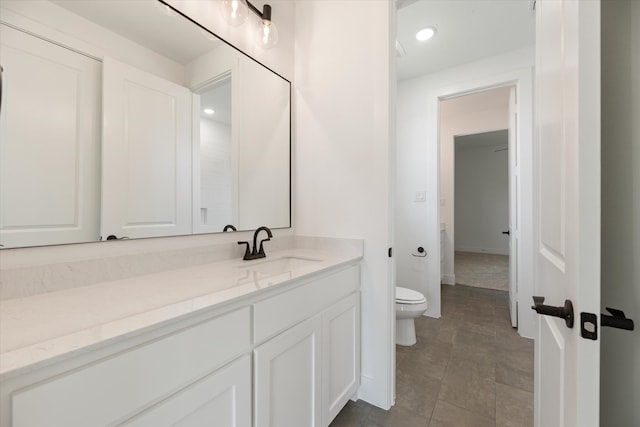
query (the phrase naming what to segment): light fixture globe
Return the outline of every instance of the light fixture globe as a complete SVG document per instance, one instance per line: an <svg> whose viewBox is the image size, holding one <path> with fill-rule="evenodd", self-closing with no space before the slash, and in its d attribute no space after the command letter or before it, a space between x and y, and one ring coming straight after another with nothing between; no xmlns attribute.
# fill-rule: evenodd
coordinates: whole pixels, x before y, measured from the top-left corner
<svg viewBox="0 0 640 427"><path fill-rule="evenodd" d="M262 48L267 49L271 49L277 44L278 40L278 31L276 25L271 21L266 20L262 20L258 26L257 37L257 42Z"/></svg>
<svg viewBox="0 0 640 427"><path fill-rule="evenodd" d="M249 9L246 0L221 0L221 12L223 17L230 25L235 26L239 26L246 22L248 18L249 14Z"/></svg>

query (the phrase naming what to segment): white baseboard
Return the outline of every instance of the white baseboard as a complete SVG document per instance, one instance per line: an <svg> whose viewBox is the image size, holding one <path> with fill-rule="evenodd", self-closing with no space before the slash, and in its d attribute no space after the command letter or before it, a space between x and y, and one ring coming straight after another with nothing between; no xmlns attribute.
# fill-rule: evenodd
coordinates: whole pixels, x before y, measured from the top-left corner
<svg viewBox="0 0 640 427"><path fill-rule="evenodd" d="M486 248L464 247L456 247L454 251L460 252L481 253L485 254L498 255L509 255L509 250Z"/></svg>

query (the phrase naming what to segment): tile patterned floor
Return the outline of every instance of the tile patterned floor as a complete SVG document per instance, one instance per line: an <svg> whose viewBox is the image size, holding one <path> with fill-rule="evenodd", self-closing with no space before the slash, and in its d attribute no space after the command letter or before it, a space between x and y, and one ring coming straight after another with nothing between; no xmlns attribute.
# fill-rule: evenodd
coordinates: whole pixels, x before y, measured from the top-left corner
<svg viewBox="0 0 640 427"><path fill-rule="evenodd" d="M456 283L469 286L508 291L509 287L509 257L505 255L497 255L493 254L464 252L456 251L454 259L455 279Z"/></svg>
<svg viewBox="0 0 640 427"><path fill-rule="evenodd" d="M332 427L533 427L533 341L520 337L510 325L506 292L457 285L453 286L442 285L442 319L435 319L422 316L416 320L418 343L411 347L397 347L396 404L390 411L384 411L361 401L348 403L332 423Z"/></svg>

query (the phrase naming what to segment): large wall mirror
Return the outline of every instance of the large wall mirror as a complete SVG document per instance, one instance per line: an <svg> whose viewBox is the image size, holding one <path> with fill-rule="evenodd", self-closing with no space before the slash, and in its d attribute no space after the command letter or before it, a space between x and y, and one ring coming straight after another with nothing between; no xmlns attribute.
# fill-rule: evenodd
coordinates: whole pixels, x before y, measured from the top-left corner
<svg viewBox="0 0 640 427"><path fill-rule="evenodd" d="M274 228L290 228L290 82L221 40L158 0L115 1L111 0L0 0L0 63L4 69L0 121L0 244L5 248L98 241L110 238L139 238L222 232L227 224L244 231L264 225Z"/></svg>

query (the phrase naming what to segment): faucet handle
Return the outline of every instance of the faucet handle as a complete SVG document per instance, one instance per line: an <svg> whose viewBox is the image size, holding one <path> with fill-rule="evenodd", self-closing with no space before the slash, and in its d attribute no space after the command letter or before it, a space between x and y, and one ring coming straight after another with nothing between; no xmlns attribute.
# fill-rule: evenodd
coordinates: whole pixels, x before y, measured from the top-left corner
<svg viewBox="0 0 640 427"><path fill-rule="evenodd" d="M247 241L237 241L238 245L246 245L245 252L244 257L243 255L243 260L250 260L251 258L250 243Z"/></svg>
<svg viewBox="0 0 640 427"><path fill-rule="evenodd" d="M262 257L266 257L263 246L263 242L272 240L270 239L272 238L268 238L261 240L259 246L258 256L262 258Z"/></svg>

